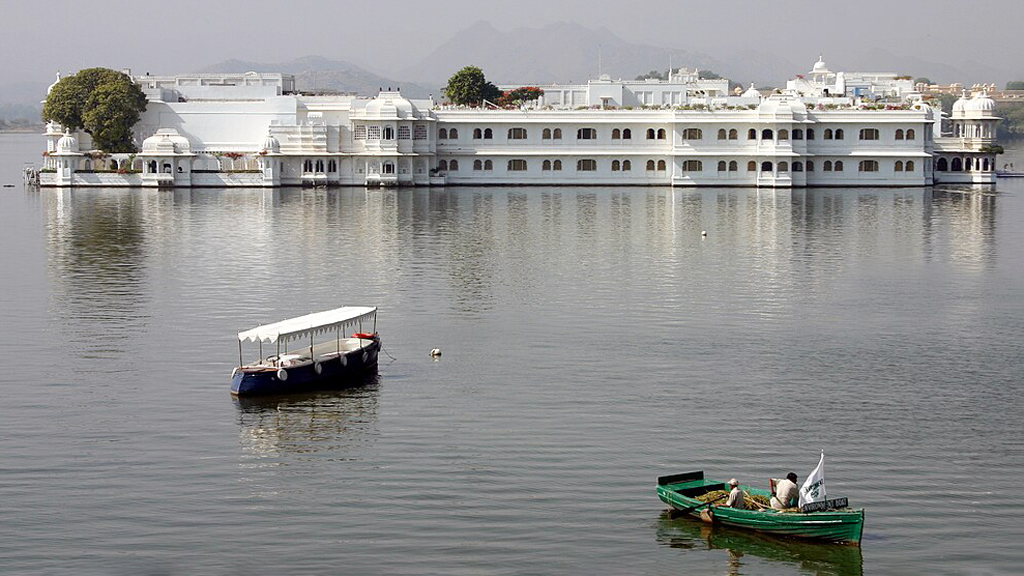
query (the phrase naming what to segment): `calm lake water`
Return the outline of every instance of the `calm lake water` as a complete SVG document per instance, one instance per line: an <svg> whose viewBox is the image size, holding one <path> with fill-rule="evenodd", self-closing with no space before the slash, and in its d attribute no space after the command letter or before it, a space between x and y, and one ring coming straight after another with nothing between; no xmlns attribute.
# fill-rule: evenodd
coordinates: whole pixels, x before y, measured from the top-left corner
<svg viewBox="0 0 1024 576"><path fill-rule="evenodd" d="M22 163L39 161L40 137L4 135L0 137L0 182L17 186L0 190L0 390L0 572L7 574L751 574L1013 574L1024 570L1024 423L1024 180L1003 180L995 193L939 189L685 190L665 188L473 188L389 190L24 190L19 176ZM349 391L259 402L239 402L229 395L229 375L237 360L236 332L264 322L348 304L377 305L385 347L378 378ZM868 511L863 548L807 545L669 519L653 490L657 475L694 470L760 485L793 469L803 480L823 448L828 492ZM437 362L427 355L435 345L445 353Z"/></svg>

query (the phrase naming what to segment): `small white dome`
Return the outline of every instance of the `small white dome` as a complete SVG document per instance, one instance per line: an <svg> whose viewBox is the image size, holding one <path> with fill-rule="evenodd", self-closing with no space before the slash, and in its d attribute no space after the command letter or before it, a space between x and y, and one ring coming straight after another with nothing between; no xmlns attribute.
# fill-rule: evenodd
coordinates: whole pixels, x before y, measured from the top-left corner
<svg viewBox="0 0 1024 576"><path fill-rule="evenodd" d="M987 93L983 92L974 97L965 104L964 110L983 112L995 112L995 102L992 98L988 97Z"/></svg>
<svg viewBox="0 0 1024 576"><path fill-rule="evenodd" d="M966 108L966 104L970 101L965 97L963 96L955 101L952 108L952 112L964 112Z"/></svg>
<svg viewBox="0 0 1024 576"><path fill-rule="evenodd" d="M821 56L819 56L819 60L815 63L812 70L812 74L825 74L830 72L828 69Z"/></svg>
<svg viewBox="0 0 1024 576"><path fill-rule="evenodd" d="M163 155L186 154L190 153L191 149L189 141L172 128L167 129L159 129L154 135L147 138L143 141L142 148L143 153L158 154Z"/></svg>
<svg viewBox="0 0 1024 576"><path fill-rule="evenodd" d="M76 138L72 136L69 132L66 132L57 142L56 148L58 152L78 152L78 142Z"/></svg>
<svg viewBox="0 0 1024 576"><path fill-rule="evenodd" d="M273 153L280 153L280 141L269 132L264 141L262 149L268 152Z"/></svg>
<svg viewBox="0 0 1024 576"><path fill-rule="evenodd" d="M760 98L761 96L760 91L756 90L752 82L750 86L743 94L744 97L755 97Z"/></svg>
<svg viewBox="0 0 1024 576"><path fill-rule="evenodd" d="M60 73L59 70L56 74L56 78L55 82L48 87L47 91L47 95L49 95L57 84L59 83L61 79Z"/></svg>

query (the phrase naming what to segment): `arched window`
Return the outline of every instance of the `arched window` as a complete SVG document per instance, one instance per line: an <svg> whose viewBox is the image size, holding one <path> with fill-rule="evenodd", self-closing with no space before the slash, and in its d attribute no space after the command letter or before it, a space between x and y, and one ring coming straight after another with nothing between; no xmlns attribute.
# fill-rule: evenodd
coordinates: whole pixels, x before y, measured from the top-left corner
<svg viewBox="0 0 1024 576"><path fill-rule="evenodd" d="M158 166L156 161L154 160L153 160L148 163L149 171L149 173L157 173L158 171ZM305 162L309 162L308 160Z"/></svg>
<svg viewBox="0 0 1024 576"><path fill-rule="evenodd" d="M493 132L491 128L486 128L484 131L484 139L493 139ZM452 136L450 137L454 138L457 136Z"/></svg>
<svg viewBox="0 0 1024 576"><path fill-rule="evenodd" d="M747 135L748 140L756 140L757 138L757 131L752 128L748 130L748 137Z"/></svg>
<svg viewBox="0 0 1024 576"><path fill-rule="evenodd" d="M903 129L897 129L895 132L895 140L904 140L904 133Z"/></svg>
<svg viewBox="0 0 1024 576"><path fill-rule="evenodd" d="M983 161L983 165L982 170L987 172L988 170L989 172L990 166L989 160L990 159L986 158Z"/></svg>
<svg viewBox="0 0 1024 576"><path fill-rule="evenodd" d="M809 127L806 131L806 139L809 140L814 140L815 138L815 133L814 129L810 128Z"/></svg>
<svg viewBox="0 0 1024 576"><path fill-rule="evenodd" d="M958 172L963 171L963 163L962 159L958 157L954 157L951 163L951 171Z"/></svg>
<svg viewBox="0 0 1024 576"><path fill-rule="evenodd" d="M803 166L802 162L798 161L794 161L792 166L793 172L803 172Z"/></svg>
<svg viewBox="0 0 1024 576"><path fill-rule="evenodd" d="M783 173L789 172L789 166L787 162L783 161L782 161L777 164L778 169L778 172Z"/></svg>
<svg viewBox="0 0 1024 576"><path fill-rule="evenodd" d="M562 164L561 160L555 160L553 163L553 170L556 171L561 171L562 169Z"/></svg>
<svg viewBox="0 0 1024 576"><path fill-rule="evenodd" d="M518 127L514 127L508 129L508 140L522 140L527 139L527 130L524 128Z"/></svg>
<svg viewBox="0 0 1024 576"><path fill-rule="evenodd" d="M812 172L816 169L815 168L813 161L808 160L806 163L806 171L808 172Z"/></svg>
<svg viewBox="0 0 1024 576"><path fill-rule="evenodd" d="M663 160L658 160L657 167L658 171L665 171L666 169L666 162Z"/></svg>
<svg viewBox="0 0 1024 576"><path fill-rule="evenodd" d="M833 170L833 166L832 161L826 160L824 163L823 167L823 171L828 172L834 171Z"/></svg>
<svg viewBox="0 0 1024 576"><path fill-rule="evenodd" d="M393 126L384 126L383 131L383 140L395 140L395 132Z"/></svg>
<svg viewBox="0 0 1024 576"><path fill-rule="evenodd" d="M770 129L763 129L761 133L761 139L764 140L772 140L773 138L773 131Z"/></svg>
<svg viewBox="0 0 1024 576"><path fill-rule="evenodd" d="M580 159L577 163L577 171L597 171L597 164L596 160L590 159Z"/></svg>
<svg viewBox="0 0 1024 576"><path fill-rule="evenodd" d="M438 166L438 170L441 171L447 171L448 169L448 163L447 161L443 159L439 161Z"/></svg>
<svg viewBox="0 0 1024 576"><path fill-rule="evenodd" d="M666 139L666 133L665 129L661 128L657 130L657 139L661 139L662 140ZM696 138L700 139L699 133L700 133L699 129L697 132L698 136Z"/></svg>
<svg viewBox="0 0 1024 576"><path fill-rule="evenodd" d="M542 170L545 171L550 171L551 169L551 161L549 160L544 160L542 164Z"/></svg>
<svg viewBox="0 0 1024 576"><path fill-rule="evenodd" d="M761 171L764 172L772 172L773 168L772 162L768 161L765 161L761 163Z"/></svg>
<svg viewBox="0 0 1024 576"><path fill-rule="evenodd" d="M323 160L317 160L316 163L316 170L314 170L318 173L323 173L324 171L324 164Z"/></svg>
<svg viewBox="0 0 1024 576"><path fill-rule="evenodd" d="M725 129L719 129L717 133L717 139L720 140L726 140L728 136L727 137L727 133Z"/></svg>
<svg viewBox="0 0 1024 576"><path fill-rule="evenodd" d="M905 167L905 171L908 172L913 172L915 167L914 165L914 161L907 161Z"/></svg>
<svg viewBox="0 0 1024 576"><path fill-rule="evenodd" d="M481 160L477 159L478 160L474 160L473 169L474 171L478 171L482 170L483 164Z"/></svg>
<svg viewBox="0 0 1024 576"><path fill-rule="evenodd" d="M394 164L390 162L383 163L383 168L382 170L383 174L395 174L395 168Z"/></svg>
<svg viewBox="0 0 1024 576"><path fill-rule="evenodd" d="M843 171L844 167L842 161L835 161L834 165L834 171Z"/></svg>
<svg viewBox="0 0 1024 576"><path fill-rule="evenodd" d="M804 137L803 130L801 129L794 129L792 135L793 140L803 140L803 135Z"/></svg>
<svg viewBox="0 0 1024 576"><path fill-rule="evenodd" d="M844 138L844 130L842 129L836 129L835 134L835 139L838 140L843 140Z"/></svg>
<svg viewBox="0 0 1024 576"><path fill-rule="evenodd" d="M833 138L833 130L829 128L825 129L823 138L826 140L832 140Z"/></svg>
<svg viewBox="0 0 1024 576"><path fill-rule="evenodd" d="M702 162L699 160L686 160L683 164L683 170L689 172L699 172L703 170ZM664 161L659 161L659 170L664 170Z"/></svg>
<svg viewBox="0 0 1024 576"><path fill-rule="evenodd" d="M484 161L484 169L485 171L489 171L493 170L493 164L492 160L488 159Z"/></svg>
<svg viewBox="0 0 1024 576"><path fill-rule="evenodd" d="M448 132L446 128L441 128L438 133L438 139L448 139Z"/></svg>
<svg viewBox="0 0 1024 576"><path fill-rule="evenodd" d="M861 160L859 163L859 172L877 172L879 168L878 162L874 160Z"/></svg>
<svg viewBox="0 0 1024 576"><path fill-rule="evenodd" d="M616 128L612 130L611 139L616 140L621 139L621 133L620 129Z"/></svg>
<svg viewBox="0 0 1024 576"><path fill-rule="evenodd" d="M312 173L313 171L313 161L308 159L303 162L303 172L306 173ZM155 167L155 162L154 165Z"/></svg>
<svg viewBox="0 0 1024 576"><path fill-rule="evenodd" d="M653 160L648 160L646 163L646 170L649 171L654 171L655 169L655 161Z"/></svg>
<svg viewBox="0 0 1024 576"><path fill-rule="evenodd" d="M546 140L551 139L551 131L549 128L545 128L542 132L542 139Z"/></svg>
<svg viewBox="0 0 1024 576"><path fill-rule="evenodd" d="M683 134L683 140L698 140L702 139L702 130L698 128L685 128ZM664 139L664 130L660 129L658 133L660 139Z"/></svg>
<svg viewBox="0 0 1024 576"><path fill-rule="evenodd" d="M597 133L596 129L592 128L581 128L577 130L577 140L595 140L597 137Z"/></svg>
<svg viewBox="0 0 1024 576"><path fill-rule="evenodd" d="M789 140L789 131L785 129L780 129L778 132L778 139L781 141L785 140Z"/></svg>
<svg viewBox="0 0 1024 576"><path fill-rule="evenodd" d="M630 171L631 169L631 161L629 160L624 160L622 163L622 170L625 171Z"/></svg>
<svg viewBox="0 0 1024 576"><path fill-rule="evenodd" d="M651 139L655 139L656 135L656 133L654 129L649 128L646 132L646 139L651 140Z"/></svg>
<svg viewBox="0 0 1024 576"><path fill-rule="evenodd" d="M118 164L116 160L111 160L110 163L110 170L117 170L118 168ZM180 170L180 165L179 168Z"/></svg>
<svg viewBox="0 0 1024 576"><path fill-rule="evenodd" d="M946 158L939 158L936 164L936 171L941 171L943 172L948 170L948 162Z"/></svg>
<svg viewBox="0 0 1024 576"><path fill-rule="evenodd" d="M477 140L482 139L482 135L483 133L481 129L479 128L475 128L473 132L473 139Z"/></svg>
<svg viewBox="0 0 1024 576"><path fill-rule="evenodd" d="M879 133L878 129L872 128L862 128L859 132L859 140L879 140ZM839 131L837 131L837 139L842 139L839 135Z"/></svg>
<svg viewBox="0 0 1024 576"><path fill-rule="evenodd" d="M738 131L735 129L731 129L729 130L728 139L731 140L737 140L738 138Z"/></svg>
<svg viewBox="0 0 1024 576"><path fill-rule="evenodd" d="M611 170L614 171L620 171L620 164L619 160L613 160L611 166Z"/></svg>
<svg viewBox="0 0 1024 576"><path fill-rule="evenodd" d="M631 139L631 129L627 128L623 129L622 136L623 139Z"/></svg>
<svg viewBox="0 0 1024 576"><path fill-rule="evenodd" d="M756 171L757 167L757 165L755 161L749 161L747 164L747 170L748 172L752 172Z"/></svg>
<svg viewBox="0 0 1024 576"><path fill-rule="evenodd" d="M454 159L450 161L449 168L450 171L458 171L459 168L459 164L457 160Z"/></svg>
<svg viewBox="0 0 1024 576"><path fill-rule="evenodd" d="M528 169L527 162L525 159L510 159L507 163L507 171L525 171Z"/></svg>
<svg viewBox="0 0 1024 576"><path fill-rule="evenodd" d="M727 171L727 163L724 161L719 161L717 165L717 168L719 172L723 172Z"/></svg>
<svg viewBox="0 0 1024 576"><path fill-rule="evenodd" d="M458 130L455 128L451 128L449 131L449 139L458 139Z"/></svg>
<svg viewBox="0 0 1024 576"><path fill-rule="evenodd" d="M329 160L328 165L328 172L332 173L336 173L337 171L337 164L336 160L331 159L333 160Z"/></svg>
<svg viewBox="0 0 1024 576"><path fill-rule="evenodd" d="M553 130L553 139L562 139L562 133L561 129L557 128Z"/></svg>
<svg viewBox="0 0 1024 576"><path fill-rule="evenodd" d="M729 166L728 168L730 172L734 172L738 171L738 163L734 160L729 162Z"/></svg>
<svg viewBox="0 0 1024 576"><path fill-rule="evenodd" d="M915 130L913 129L908 129L906 132L906 139L909 140L915 140Z"/></svg>

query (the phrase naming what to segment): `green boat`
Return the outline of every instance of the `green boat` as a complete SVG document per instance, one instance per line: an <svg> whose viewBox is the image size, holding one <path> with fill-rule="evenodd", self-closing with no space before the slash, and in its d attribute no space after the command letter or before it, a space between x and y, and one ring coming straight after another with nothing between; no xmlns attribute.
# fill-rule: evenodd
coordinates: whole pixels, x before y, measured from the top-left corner
<svg viewBox="0 0 1024 576"><path fill-rule="evenodd" d="M732 527L750 529L774 535L859 545L863 530L864 510L830 509L808 512L799 511L757 510L736 509L703 502L699 497L709 492L721 490L728 491L728 486L724 482L705 479L702 471L658 477L657 493L660 499L674 509L699 517L705 521ZM769 491L741 485L742 489L749 495L771 496Z"/></svg>

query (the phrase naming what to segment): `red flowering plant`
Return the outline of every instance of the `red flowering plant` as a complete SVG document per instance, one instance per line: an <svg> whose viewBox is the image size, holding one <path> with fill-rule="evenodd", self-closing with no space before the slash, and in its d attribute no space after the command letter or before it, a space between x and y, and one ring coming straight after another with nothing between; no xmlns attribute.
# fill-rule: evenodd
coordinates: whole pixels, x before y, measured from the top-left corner
<svg viewBox="0 0 1024 576"><path fill-rule="evenodd" d="M541 88L535 87L520 87L503 93L496 103L499 106L505 108L514 108L519 107L528 102L535 101L545 93Z"/></svg>
<svg viewBox="0 0 1024 576"><path fill-rule="evenodd" d="M232 160L237 160L243 157L245 155L244 154L237 152L228 152L223 154L223 156L228 158Z"/></svg>

